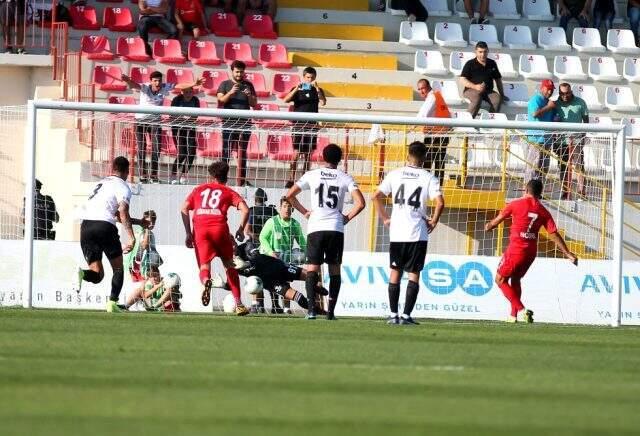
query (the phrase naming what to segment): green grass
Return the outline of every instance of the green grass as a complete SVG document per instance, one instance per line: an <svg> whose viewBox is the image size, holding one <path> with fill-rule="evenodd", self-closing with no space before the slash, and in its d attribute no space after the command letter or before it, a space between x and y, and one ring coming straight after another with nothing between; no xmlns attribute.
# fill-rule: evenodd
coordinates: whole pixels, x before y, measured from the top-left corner
<svg viewBox="0 0 640 436"><path fill-rule="evenodd" d="M639 434L638 397L640 393L640 329L627 327L618 329L546 325L512 325L483 322L448 322L428 321L417 327L388 326L379 320L309 321L283 318L145 314L110 315L105 313L6 309L0 311L0 435L200 435L204 434L275 435L368 435L417 434L504 435L525 434L564 435Z"/></svg>

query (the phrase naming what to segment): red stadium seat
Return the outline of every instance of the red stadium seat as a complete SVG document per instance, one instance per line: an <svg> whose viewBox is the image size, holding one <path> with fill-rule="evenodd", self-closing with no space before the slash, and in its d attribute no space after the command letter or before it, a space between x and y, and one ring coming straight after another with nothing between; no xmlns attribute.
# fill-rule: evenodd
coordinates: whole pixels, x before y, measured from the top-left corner
<svg viewBox="0 0 640 436"><path fill-rule="evenodd" d="M100 90L105 91L125 91L127 88L127 84L120 80L122 73L120 67L111 65L95 65L93 73L93 82L98 85Z"/></svg>
<svg viewBox="0 0 640 436"><path fill-rule="evenodd" d="M212 131L204 131L206 132L198 131L196 134L197 148L196 153L198 157L213 158L218 158L222 157L222 136L220 130L214 130Z"/></svg>
<svg viewBox="0 0 640 436"><path fill-rule="evenodd" d="M161 136L161 143L160 154L167 155L173 157L177 157L177 148L175 144L171 129L163 129Z"/></svg>
<svg viewBox="0 0 640 436"><path fill-rule="evenodd" d="M224 46L224 61L230 65L233 61L238 60L242 61L249 67L253 67L257 65L257 63L253 58L251 52L251 48L249 44L245 43L227 42Z"/></svg>
<svg viewBox="0 0 640 436"><path fill-rule="evenodd" d="M100 24L98 23L97 18L96 9L92 6L75 6L71 5L69 8L72 25L73 29L88 30L97 30L101 28Z"/></svg>
<svg viewBox="0 0 640 436"><path fill-rule="evenodd" d="M319 162L323 161L322 156L323 151L329 143L329 138L324 136L318 136L317 139L316 148L312 153L309 159L313 162Z"/></svg>
<svg viewBox="0 0 640 436"><path fill-rule="evenodd" d="M264 111L269 111L276 112L280 111L280 109L278 105L273 103L261 103L259 102L256 108L257 110Z"/></svg>
<svg viewBox="0 0 640 436"><path fill-rule="evenodd" d="M188 47L188 56L192 63L196 65L221 65L221 60L218 56L216 47L213 41L202 41L190 40Z"/></svg>
<svg viewBox="0 0 640 436"><path fill-rule="evenodd" d="M150 83L150 74L155 71L152 67L144 67L132 66L129 75L134 82L141 84Z"/></svg>
<svg viewBox="0 0 640 436"><path fill-rule="evenodd" d="M265 158L267 155L266 151L262 148L259 139L258 141L258 136L253 132L250 137L247 149L247 159L257 160Z"/></svg>
<svg viewBox="0 0 640 436"><path fill-rule="evenodd" d="M166 83L183 84L193 84L195 80L194 79L193 71L191 69L177 68L171 68L167 70L166 79ZM177 90L174 90L173 93L181 93Z"/></svg>
<svg viewBox="0 0 640 436"><path fill-rule="evenodd" d="M92 60L114 60L114 55L111 50L110 43L107 37L103 36L90 35L83 35L81 41L81 49L82 55Z"/></svg>
<svg viewBox="0 0 640 436"><path fill-rule="evenodd" d="M249 34L251 38L264 39L277 39L278 35L274 30L274 25L270 16L257 14L255 15L246 15L243 21L243 28L245 33Z"/></svg>
<svg viewBox="0 0 640 436"><path fill-rule="evenodd" d="M224 81L229 79L228 73L225 71L213 71L205 70L202 76L205 80L203 84L203 89L206 94L215 96L220 85Z"/></svg>
<svg viewBox="0 0 640 436"><path fill-rule="evenodd" d="M124 60L132 62L147 62L151 59L149 55L146 54L145 46L143 40L138 37L118 37L117 42L117 54Z"/></svg>
<svg viewBox="0 0 640 436"><path fill-rule="evenodd" d="M266 68L291 68L292 65L289 61L286 47L281 44L261 44L259 48L259 57L258 62Z"/></svg>
<svg viewBox="0 0 640 436"><path fill-rule="evenodd" d="M266 82L264 77L261 73L255 72L249 72L244 75L245 79L253 84L255 90L258 97L266 97L272 95L266 88Z"/></svg>
<svg viewBox="0 0 640 436"><path fill-rule="evenodd" d="M186 62L186 58L183 56L180 41L175 39L155 39L153 45L153 58L157 61L163 63L171 63L182 64Z"/></svg>
<svg viewBox="0 0 640 436"><path fill-rule="evenodd" d="M300 83L300 79L298 75L281 73L276 73L273 77L272 93L278 97L282 99L288 94L292 87L296 86Z"/></svg>
<svg viewBox="0 0 640 436"><path fill-rule="evenodd" d="M127 7L106 7L103 12L103 26L114 32L132 32L136 31L136 25L133 20L131 12Z"/></svg>
<svg viewBox="0 0 640 436"><path fill-rule="evenodd" d="M243 35L239 27L237 18L234 13L216 12L218 13L212 13L209 20L209 25L210 29L216 36L223 37L239 37Z"/></svg>
<svg viewBox="0 0 640 436"><path fill-rule="evenodd" d="M269 158L280 161L289 161L293 159L294 151L292 141L292 136L289 134L284 134L280 135L270 134L267 138L267 150Z"/></svg>
<svg viewBox="0 0 640 436"><path fill-rule="evenodd" d="M132 105L136 104L136 99L132 96L109 96L108 101L109 104L119 104Z"/></svg>

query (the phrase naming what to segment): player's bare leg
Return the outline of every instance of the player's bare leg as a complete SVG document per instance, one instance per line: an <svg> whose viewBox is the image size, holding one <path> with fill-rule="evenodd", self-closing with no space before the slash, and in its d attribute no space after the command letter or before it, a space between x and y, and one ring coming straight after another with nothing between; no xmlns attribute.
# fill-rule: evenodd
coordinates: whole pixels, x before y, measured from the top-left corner
<svg viewBox="0 0 640 436"><path fill-rule="evenodd" d="M243 316L249 314L249 310L243 305L241 298L240 287L240 283L238 271L234 267L233 259L231 256L230 258L222 259L223 265L225 267L227 278L227 282L231 288L231 291L234 297L236 304L236 315Z"/></svg>
<svg viewBox="0 0 640 436"><path fill-rule="evenodd" d="M402 270L392 269L390 271L388 290L390 313L387 323L391 325L399 325L399 317L398 308L400 292L400 283L402 276Z"/></svg>

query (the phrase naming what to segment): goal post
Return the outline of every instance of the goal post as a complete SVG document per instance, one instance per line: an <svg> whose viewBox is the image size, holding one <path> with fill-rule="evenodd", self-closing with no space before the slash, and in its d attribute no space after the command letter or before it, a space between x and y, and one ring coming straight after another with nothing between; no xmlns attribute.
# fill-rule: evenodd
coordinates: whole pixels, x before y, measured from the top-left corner
<svg viewBox="0 0 640 436"><path fill-rule="evenodd" d="M278 149L265 148L265 138L301 134L322 136L325 142L335 142L345 150L344 168L366 187L367 208L357 222L345 230L359 252L384 252L388 245L388 232L377 219L369 197L386 172L404 163L408 143L429 136L448 137L444 190L449 220L435 231L443 233L441 246L436 237L427 257L477 255L500 257L507 242L507 231L503 226L489 236L482 232L481 225L508 201L520 195L526 168L531 166L527 152L532 146L527 141L534 130L547 141L561 141L564 135L588 135L592 149L609 160L609 167L592 168L585 177L592 180L590 191L579 204L576 195L568 202L557 200L566 182L559 174L556 155L545 146L542 152L552 162L543 175L547 180L548 205L562 230L564 224L579 235L572 243L586 254L587 259L601 259L610 263L611 315L606 322L614 326L620 325L623 287L625 142L624 126L613 125L529 122L491 119L470 120L462 118L440 119L424 119L409 117L321 113L309 114L290 112L229 110L198 108L154 107L120 104L79 103L43 100L29 102L25 154L25 193L34 192L42 134L37 130L42 111L50 111L72 121L79 139L89 146L93 160L89 174L96 180L107 173L105 163L125 150L122 138L128 135L127 154L135 160L136 126L141 123L132 114L148 114L168 142L174 120L183 117L184 127L195 117L200 121L193 127L204 142L219 133L221 124L240 134L251 130L256 133L256 146L265 150L264 157L250 158L249 187L237 187L245 197L255 194L255 188L265 186L271 201L276 203L289 174L288 165L272 155ZM34 269L34 196L25 194L23 307L33 307ZM192 188L160 185L162 206L173 212L179 196ZM191 185L207 178L202 163L214 158L197 161ZM541 236L540 249L541 257L556 257L550 242ZM133 191L152 192L148 185L140 185L139 174L131 174ZM173 176L169 172L170 164L163 160L159 165L163 180L168 183ZM150 197L139 210L153 209L155 205ZM583 217L576 217L575 207L583 211ZM172 244L178 245L177 236L172 234ZM239 175L239 169L232 163L232 171ZM568 162L570 185L572 162ZM181 234L182 230L173 228L171 232ZM347 275L355 277L354 271L348 270ZM228 127L231 119L235 126Z"/></svg>

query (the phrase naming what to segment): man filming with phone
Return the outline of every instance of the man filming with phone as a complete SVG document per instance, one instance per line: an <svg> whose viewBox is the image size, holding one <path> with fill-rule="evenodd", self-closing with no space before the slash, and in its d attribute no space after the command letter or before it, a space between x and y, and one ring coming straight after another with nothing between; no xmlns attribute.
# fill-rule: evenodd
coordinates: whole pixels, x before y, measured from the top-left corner
<svg viewBox="0 0 640 436"><path fill-rule="evenodd" d="M316 82L317 72L313 67L307 67L303 70L301 83L291 89L284 99L284 103L293 103L293 112L317 113L320 106L326 106L326 98L324 92ZM299 158L302 158L303 165L302 172L304 173L309 170L310 162L310 156L316 148L317 140L317 133L319 129L317 122L294 122L292 126L294 155L291 164L291 174L289 180L295 181Z"/></svg>

